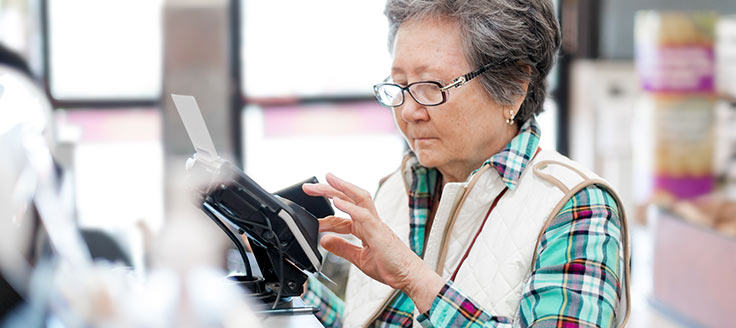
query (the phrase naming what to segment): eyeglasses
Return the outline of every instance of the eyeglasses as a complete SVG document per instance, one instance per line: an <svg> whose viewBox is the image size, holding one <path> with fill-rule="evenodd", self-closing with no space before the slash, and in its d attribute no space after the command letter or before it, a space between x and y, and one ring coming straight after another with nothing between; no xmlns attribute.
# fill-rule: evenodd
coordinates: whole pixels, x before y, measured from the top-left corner
<svg viewBox="0 0 736 328"><path fill-rule="evenodd" d="M404 93L408 92L411 97L419 104L425 106L436 106L445 103L448 97L448 90L452 88L458 88L489 69L491 67L499 65L506 61L501 61L503 62L487 64L474 71L458 77L453 80L450 84L443 86L440 82L432 81L420 81L411 83L404 87L395 83L385 82L374 85L373 90L375 96L380 104L387 107L397 107L403 105L405 100ZM385 80L389 81L390 77Z"/></svg>

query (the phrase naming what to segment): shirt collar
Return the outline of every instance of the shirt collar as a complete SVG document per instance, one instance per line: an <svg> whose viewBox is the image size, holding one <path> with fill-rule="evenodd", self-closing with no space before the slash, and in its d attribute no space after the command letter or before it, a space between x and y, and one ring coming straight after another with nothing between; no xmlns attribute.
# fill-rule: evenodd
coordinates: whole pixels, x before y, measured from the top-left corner
<svg viewBox="0 0 736 328"><path fill-rule="evenodd" d="M497 170L502 179L509 189L514 190L524 170L535 154L539 143L541 132L535 118L533 116L522 125L519 132L506 146L503 150L489 158L483 165L489 164Z"/></svg>

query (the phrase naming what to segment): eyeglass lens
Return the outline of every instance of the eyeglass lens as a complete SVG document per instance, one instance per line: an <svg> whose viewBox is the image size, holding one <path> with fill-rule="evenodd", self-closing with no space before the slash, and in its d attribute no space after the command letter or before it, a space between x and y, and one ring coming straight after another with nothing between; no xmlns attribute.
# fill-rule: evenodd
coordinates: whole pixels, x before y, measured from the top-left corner
<svg viewBox="0 0 736 328"><path fill-rule="evenodd" d="M414 99L414 100L423 105L436 105L442 103L443 99L443 94L439 85L431 82L420 82L409 85L408 91ZM383 84L378 86L377 85L375 92L378 99L384 105L393 107L402 105L404 101L404 95L400 86L392 84Z"/></svg>
<svg viewBox="0 0 736 328"><path fill-rule="evenodd" d="M442 92L439 85L432 83L417 83L410 86L409 90L411 94L415 99L419 103L423 105L433 105L441 103L443 99Z"/></svg>
<svg viewBox="0 0 736 328"><path fill-rule="evenodd" d="M401 105L403 101L403 96L401 87L396 85L388 84L383 84L376 87L376 96L383 105L392 107Z"/></svg>

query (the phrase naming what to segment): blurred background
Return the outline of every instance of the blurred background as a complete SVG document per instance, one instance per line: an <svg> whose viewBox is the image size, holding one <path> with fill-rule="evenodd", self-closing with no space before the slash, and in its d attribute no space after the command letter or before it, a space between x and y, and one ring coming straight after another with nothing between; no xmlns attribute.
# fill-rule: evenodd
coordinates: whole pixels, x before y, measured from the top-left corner
<svg viewBox="0 0 736 328"><path fill-rule="evenodd" d="M52 106L58 159L73 177L73 207L79 226L110 234L137 269L145 265L146 234L157 235L165 225L184 160L194 152L171 100L170 93L195 95L220 154L238 165L270 192L330 171L372 192L381 178L397 168L406 146L394 126L391 113L375 102L370 87L391 73L382 0L345 1L337 0L290 1L242 0L0 0L0 43L25 61L35 82L44 91ZM542 147L566 154L609 180L624 199L633 233L632 327L736 326L730 311L736 303L736 15L736 2L724 0L556 0L564 42L556 67L549 78L552 91L541 116ZM329 256L327 274L339 280L347 264Z"/></svg>

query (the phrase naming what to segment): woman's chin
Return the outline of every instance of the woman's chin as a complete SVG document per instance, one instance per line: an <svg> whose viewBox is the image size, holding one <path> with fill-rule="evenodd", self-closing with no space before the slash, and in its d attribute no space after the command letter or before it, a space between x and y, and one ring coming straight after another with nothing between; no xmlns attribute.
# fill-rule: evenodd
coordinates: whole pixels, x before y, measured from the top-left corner
<svg viewBox="0 0 736 328"><path fill-rule="evenodd" d="M437 157L430 153L426 152L418 151L419 152L415 152L415 153L420 164L425 167L437 167L439 164Z"/></svg>

